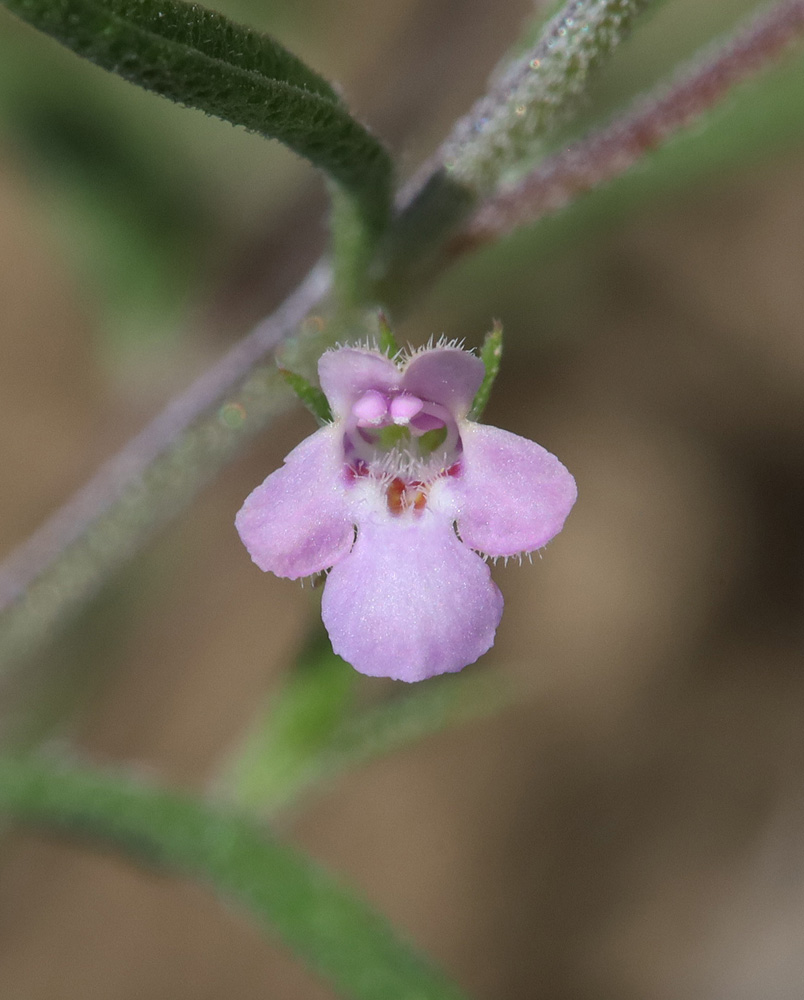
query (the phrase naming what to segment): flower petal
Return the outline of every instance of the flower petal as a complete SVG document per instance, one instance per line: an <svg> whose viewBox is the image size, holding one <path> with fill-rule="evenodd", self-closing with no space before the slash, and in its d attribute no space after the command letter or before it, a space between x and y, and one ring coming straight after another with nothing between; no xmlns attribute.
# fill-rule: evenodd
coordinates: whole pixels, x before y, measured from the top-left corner
<svg viewBox="0 0 804 1000"><path fill-rule="evenodd" d="M456 537L451 521L426 510L421 517L376 517L360 523L357 540L351 554L330 571L323 595L322 616L335 652L364 674L413 682L446 672L454 672L475 661L491 647L504 603L485 563Z"/></svg>
<svg viewBox="0 0 804 1000"><path fill-rule="evenodd" d="M385 393L397 388L401 380L401 375L395 364L386 356L376 351L357 348L338 348L324 353L319 360L318 369L321 387L327 398L335 417L342 419L348 416L354 403L369 390Z"/></svg>
<svg viewBox="0 0 804 1000"><path fill-rule="evenodd" d="M437 347L413 355L404 370L402 384L405 391L419 397L445 406L456 419L464 418L471 407L474 397L482 382L485 370L483 363L479 358L459 348Z"/></svg>
<svg viewBox="0 0 804 1000"><path fill-rule="evenodd" d="M342 462L342 429L334 425L322 428L302 442L286 457L284 466L273 473L248 496L235 521L237 529L254 562L263 570L294 579L316 573L331 566L349 552L354 540L353 521L349 513Z"/></svg>
<svg viewBox="0 0 804 1000"><path fill-rule="evenodd" d="M434 484L430 500L434 508L455 517L461 539L472 548L492 556L509 556L538 549L559 532L576 499L577 491L574 479L557 458L535 443L499 428L465 421L460 426L463 454L460 473L454 477L446 477Z"/></svg>

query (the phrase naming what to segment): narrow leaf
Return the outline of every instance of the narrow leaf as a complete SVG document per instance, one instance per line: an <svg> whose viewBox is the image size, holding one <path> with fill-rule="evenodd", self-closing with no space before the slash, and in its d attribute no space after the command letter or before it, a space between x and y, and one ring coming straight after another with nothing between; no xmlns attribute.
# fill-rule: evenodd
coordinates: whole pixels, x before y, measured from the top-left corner
<svg viewBox="0 0 804 1000"><path fill-rule="evenodd" d="M332 422L332 415L328 400L321 389L313 385L303 376L280 366L279 372L293 391L321 425Z"/></svg>
<svg viewBox="0 0 804 1000"><path fill-rule="evenodd" d="M262 922L272 927L297 954L341 993L357 1000L460 1000L462 994L444 975L397 937L388 923L327 873L296 850L281 843L252 819L224 812L189 797L85 769L41 761L0 758L0 811L15 819L118 850L146 866L204 880L225 898L238 902Z"/></svg>
<svg viewBox="0 0 804 1000"><path fill-rule="evenodd" d="M398 354L400 349L395 336L384 312L380 311L378 315L378 343L379 349L389 357L393 357Z"/></svg>
<svg viewBox="0 0 804 1000"><path fill-rule="evenodd" d="M503 348L503 329L501 323L495 319L492 330L486 336L481 351L481 356L485 369L485 374L480 387L475 397L468 417L473 420L479 420L485 409L500 367Z"/></svg>
<svg viewBox="0 0 804 1000"><path fill-rule="evenodd" d="M12 12L95 64L155 93L280 141L323 170L354 196L370 229L381 230L388 218L390 202L390 160L380 143L347 112L330 85L274 41L197 5L175 0L3 0Z"/></svg>

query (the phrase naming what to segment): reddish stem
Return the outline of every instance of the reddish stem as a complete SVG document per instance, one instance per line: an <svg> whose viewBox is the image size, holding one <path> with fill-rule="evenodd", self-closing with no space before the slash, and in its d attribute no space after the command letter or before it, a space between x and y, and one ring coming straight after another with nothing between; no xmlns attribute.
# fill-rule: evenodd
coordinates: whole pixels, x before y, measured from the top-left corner
<svg viewBox="0 0 804 1000"><path fill-rule="evenodd" d="M319 265L275 313L262 322L180 395L171 401L161 413L98 471L79 491L0 565L0 613L7 612L35 582L47 576L73 545L80 542L129 493L144 489L144 476L179 442L186 431L241 387L256 365L266 362L284 340L294 333L303 319L324 299L330 288L330 274L326 267ZM128 552L128 547L120 553L111 548L102 555L96 552L96 561L103 564L93 578L74 582L75 593L64 597L64 604L78 604L92 592L103 572L125 559ZM152 520L157 524L160 519L156 514Z"/></svg>
<svg viewBox="0 0 804 1000"><path fill-rule="evenodd" d="M603 129L594 131L574 145L548 158L516 185L485 202L450 246L450 255L456 256L503 236L518 226L531 223L562 208L583 194L622 174L646 153L695 120L737 84L766 65L804 32L804 0L783 0L761 14L706 61L685 72L670 86L639 101L628 111Z"/></svg>

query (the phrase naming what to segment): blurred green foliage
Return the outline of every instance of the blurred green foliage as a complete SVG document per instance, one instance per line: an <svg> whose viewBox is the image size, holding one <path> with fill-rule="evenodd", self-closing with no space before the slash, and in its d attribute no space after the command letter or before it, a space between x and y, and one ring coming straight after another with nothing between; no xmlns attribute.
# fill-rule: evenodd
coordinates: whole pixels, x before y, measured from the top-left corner
<svg viewBox="0 0 804 1000"><path fill-rule="evenodd" d="M194 303L204 300L206 278L246 238L257 219L266 218L297 192L307 175L297 161L259 139L140 92L86 64L0 12L0 143L24 166L79 281L92 293L108 343L169 337ZM12 813L115 842L181 871L204 874L225 893L239 897L282 930L312 962L343 984L352 975L377 975L375 983L347 982L355 996L407 996L431 983L429 968L393 941L373 917L250 824L186 800L70 770L55 776L47 769L8 762L1 771ZM557 215L465 261L438 285L421 311L450 316L451 323L476 329L478 314L502 313L512 334L530 335L532 309L564 311L565 320L553 327L566 334L568 291L580 291L579 264L590 240L648 204L670 200L695 183L717 183L718 177L801 145L804 86L801 56L792 56L783 66L743 87L708 118L708 128L685 133L645 160L641 167ZM235 795L248 804L270 808L290 801L309 786L497 704L485 680L449 679L361 711L355 710L355 674L318 641L307 651L255 731L234 774ZM750 0L727 0L714 4L682 0L664 3L659 14L620 51L603 73L583 116L552 141L558 146L610 113L755 6ZM335 14L320 0L264 8L239 0L226 11L241 20L287 32L290 46L311 27L309 46L326 52L326 34ZM362 958L343 960L354 946L365 948ZM277 878L291 892L276 902ZM206 441L198 451L206 461L213 447ZM377 967L377 957L391 955L391 966ZM48 707L41 729L58 713Z"/></svg>
<svg viewBox="0 0 804 1000"><path fill-rule="evenodd" d="M98 81L96 71L0 11L0 138L22 165L38 193L77 278L99 302L110 336L121 334L147 337L150 329L165 334L177 323L179 304L188 294L211 231L212 216L204 201L200 176L169 130L149 121L116 80Z"/></svg>
<svg viewBox="0 0 804 1000"><path fill-rule="evenodd" d="M360 1000L460 1000L464 995L431 962L398 937L388 922L306 856L283 844L250 817L215 808L197 800L136 781L51 761L0 759L0 813L24 822L42 823L49 828L93 843L115 847L160 871L165 868L202 879L275 932L304 958L311 968L331 981L340 994Z"/></svg>
<svg viewBox="0 0 804 1000"><path fill-rule="evenodd" d="M203 299L210 280L253 231L278 213L309 176L306 166L277 145L145 94L77 58L0 10L0 142L19 160L34 186L72 269L98 313L98 325L107 341L159 342L175 333L192 305ZM500 272L514 258L520 268L529 254L538 262L541 247L562 245L564 254L582 250L586 234L646 203L705 177L710 169L732 169L797 143L800 73L782 71L742 89L756 91L756 99L740 95L731 133L697 136L689 157L661 152L663 182L654 181L651 166L618 181L612 190L591 196L558 220L551 220L464 264L444 285L437 301L466 290L472 303L498 286ZM555 139L559 145L670 72L672 68L757 6L752 0L728 0L702 5L694 0L666 0L600 73L584 113ZM215 6L235 18L273 32L326 74L345 72L331 43L338 13L318 0L266 5L250 0L228 0ZM736 122L757 103L756 124L742 130ZM518 285L507 270L507 288L516 297ZM717 111L711 118L716 124L725 113ZM689 139L680 139L673 145L680 150Z"/></svg>

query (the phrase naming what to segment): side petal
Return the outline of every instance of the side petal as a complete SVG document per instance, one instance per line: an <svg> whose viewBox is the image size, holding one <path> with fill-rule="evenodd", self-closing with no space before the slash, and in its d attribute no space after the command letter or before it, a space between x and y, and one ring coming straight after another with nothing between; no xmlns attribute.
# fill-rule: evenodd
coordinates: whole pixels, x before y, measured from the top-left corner
<svg viewBox="0 0 804 1000"><path fill-rule="evenodd" d="M335 652L364 674L413 682L446 672L454 672L475 661L492 646L504 603L484 561L459 541L449 520L426 511L420 518L389 518L361 523L353 552L330 571L323 594L322 616Z"/></svg>
<svg viewBox="0 0 804 1000"><path fill-rule="evenodd" d="M318 369L321 387L329 402L335 419L342 419L348 416L355 401L366 392L370 390L386 393L397 388L401 380L401 374L394 363L386 356L375 351L357 348L338 348L324 353L319 360Z"/></svg>
<svg viewBox="0 0 804 1000"><path fill-rule="evenodd" d="M464 451L458 476L444 478L434 485L431 501L435 508L451 513L456 519L460 537L470 547L491 556L509 556L538 549L559 532L577 497L577 491L574 479L558 459L536 443L498 428L466 421L459 426Z"/></svg>
<svg viewBox="0 0 804 1000"><path fill-rule="evenodd" d="M483 380L485 370L483 362L477 357L459 348L436 347L414 355L405 367L402 382L403 389L413 395L445 406L457 420L465 417Z"/></svg>
<svg viewBox="0 0 804 1000"><path fill-rule="evenodd" d="M316 573L334 564L350 550L354 537L353 521L348 510L342 458L342 430L336 426L328 426L320 429L297 446L287 457L283 466L272 474L248 496L235 521L236 528L253 561L263 570L294 579Z"/></svg>

